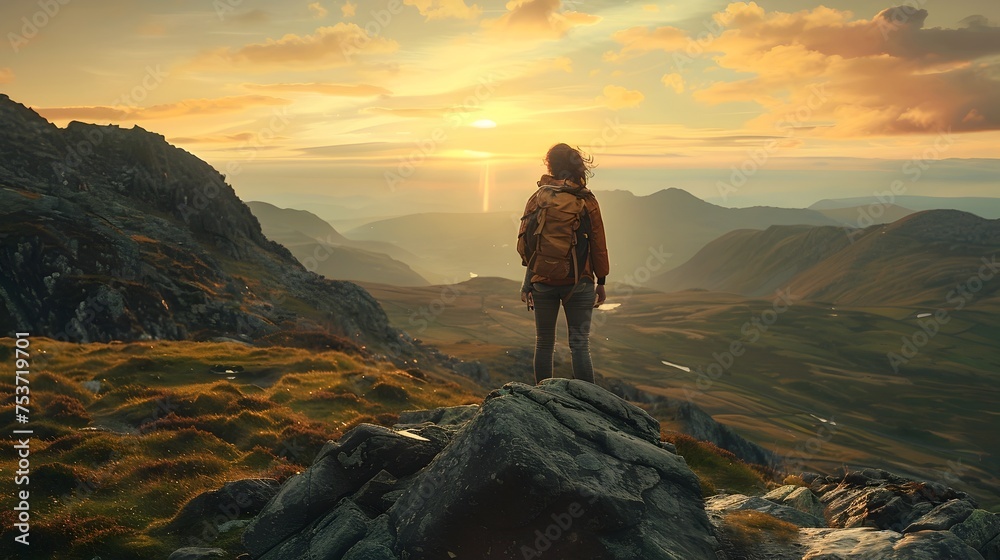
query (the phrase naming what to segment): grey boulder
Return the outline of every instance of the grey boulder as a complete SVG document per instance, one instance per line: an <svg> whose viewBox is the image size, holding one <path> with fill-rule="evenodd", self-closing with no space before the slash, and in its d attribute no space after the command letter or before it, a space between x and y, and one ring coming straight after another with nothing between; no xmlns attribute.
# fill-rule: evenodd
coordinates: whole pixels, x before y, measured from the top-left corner
<svg viewBox="0 0 1000 560"><path fill-rule="evenodd" d="M849 529L800 529L800 540L806 549L801 560L983 560L977 551L949 532L945 531L922 531L905 535L889 530L880 530L866 527Z"/></svg>
<svg viewBox="0 0 1000 560"><path fill-rule="evenodd" d="M176 550L168 556L168 560L207 560L225 558L226 554L224 550L217 548L191 547L185 547Z"/></svg>
<svg viewBox="0 0 1000 560"><path fill-rule="evenodd" d="M715 559L716 542L702 504L698 482L682 458L660 447L659 423L642 410L589 382L552 378L535 387L513 382L490 394L477 414L388 511L397 536L395 550L402 558L475 558L674 559Z"/></svg>

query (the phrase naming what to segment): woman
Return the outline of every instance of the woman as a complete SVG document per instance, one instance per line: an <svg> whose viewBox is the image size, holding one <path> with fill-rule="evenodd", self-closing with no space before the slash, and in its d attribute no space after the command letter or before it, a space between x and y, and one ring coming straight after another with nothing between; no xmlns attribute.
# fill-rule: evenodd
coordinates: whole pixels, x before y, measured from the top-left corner
<svg viewBox="0 0 1000 560"><path fill-rule="evenodd" d="M581 266L578 262L574 263L576 270L568 277L547 277L538 273L540 267L529 264L521 290L521 298L535 314L536 340L533 366L536 383L552 377L556 327L561 302L566 315L574 378L594 382L594 373L589 344L592 311L606 300L605 282L610 270L604 227L597 199L587 187L588 178L592 176L592 159L566 144L560 143L549 149L544 160L549 172L538 181L539 190L527 201L524 217L535 215L543 196L555 196L551 193L570 193L582 201L582 223L589 223L589 231L582 238L589 248ZM519 239L527 239L529 219L521 222Z"/></svg>

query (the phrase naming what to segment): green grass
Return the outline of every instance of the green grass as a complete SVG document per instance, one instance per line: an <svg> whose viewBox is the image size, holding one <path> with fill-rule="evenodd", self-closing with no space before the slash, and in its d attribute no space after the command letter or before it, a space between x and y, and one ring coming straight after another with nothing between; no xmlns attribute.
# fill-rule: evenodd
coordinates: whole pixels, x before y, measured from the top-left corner
<svg viewBox="0 0 1000 560"><path fill-rule="evenodd" d="M363 421L392 426L400 410L477 403L483 395L432 371L415 376L386 364L374 363L343 352L281 347L256 348L234 343L160 342L78 345L33 338L31 347L35 357L31 377L31 428L35 430L31 449L32 551L39 556L89 560L97 556L117 559L164 558L187 541L156 533L192 497L234 479L266 476L281 481L309 466L321 447ZM234 557L241 552L237 531L208 544L224 548ZM11 511L0 512L3 529L0 539L13 539ZM13 340L0 338L0 362L11 362ZM241 373L222 375L210 371L215 364L244 367ZM0 478L0 493L14 495L13 476ZM0 471L13 472L16 463L10 453L0 459ZM15 416L12 403L0 407L5 423ZM83 385L98 380L102 388L96 395ZM1 427L6 435L16 426L9 422ZM12 384L0 382L5 392L13 394Z"/></svg>

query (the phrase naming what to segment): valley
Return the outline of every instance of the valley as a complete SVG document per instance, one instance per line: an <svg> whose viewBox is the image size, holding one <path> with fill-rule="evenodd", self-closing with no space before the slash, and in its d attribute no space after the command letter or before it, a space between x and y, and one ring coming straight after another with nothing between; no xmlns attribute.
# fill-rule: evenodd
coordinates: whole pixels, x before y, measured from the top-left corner
<svg viewBox="0 0 1000 560"><path fill-rule="evenodd" d="M732 294L694 290L668 293L609 284L608 311L594 311L592 352L598 373L627 381L652 395L693 402L741 434L804 469L827 473L846 465L880 467L950 484L973 493L993 507L1000 506L1000 449L994 437L997 418L991 406L1000 396L996 381L1000 363L995 341L1000 339L1000 299L995 296L972 301L961 310L950 310L948 322L895 372L887 353L900 353L903 339L913 339L925 321L915 317L929 308L897 306L867 307L839 306L799 300L792 291L788 305L778 296L750 298ZM456 285L409 288L364 284L383 307L393 325L457 358L480 361L490 373L490 385L532 378L533 318L518 298L519 283L497 278L477 278ZM556 376L570 376L564 325L558 333ZM691 369L686 372L663 361Z"/></svg>

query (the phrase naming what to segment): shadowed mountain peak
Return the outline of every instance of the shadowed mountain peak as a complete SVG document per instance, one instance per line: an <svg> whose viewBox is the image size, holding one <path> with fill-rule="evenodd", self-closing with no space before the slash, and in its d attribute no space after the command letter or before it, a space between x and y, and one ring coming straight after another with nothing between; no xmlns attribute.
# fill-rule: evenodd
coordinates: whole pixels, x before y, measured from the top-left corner
<svg viewBox="0 0 1000 560"><path fill-rule="evenodd" d="M708 244L687 262L663 276L665 285L672 290L696 288L733 292L749 296L760 296L788 286L798 298L846 304L941 304L948 298L949 290L964 283L1000 250L1000 220L988 220L969 213L955 210L930 210L912 214L893 223L860 229L837 227L773 226L765 230L738 230L723 236ZM980 297L995 293L999 287L988 283Z"/></svg>
<svg viewBox="0 0 1000 560"><path fill-rule="evenodd" d="M134 340L140 338L180 339L218 336L257 339L285 328L323 331L344 338L336 344L353 348L358 340L378 347L399 341L382 310L366 291L351 283L326 281L302 268L287 249L265 238L257 219L215 169L191 154L167 143L163 136L136 127L126 129L73 122L64 130L48 123L36 113L4 96L0 100L0 232L0 266L20 273L0 277L0 328L10 332L17 330L72 341Z"/></svg>

